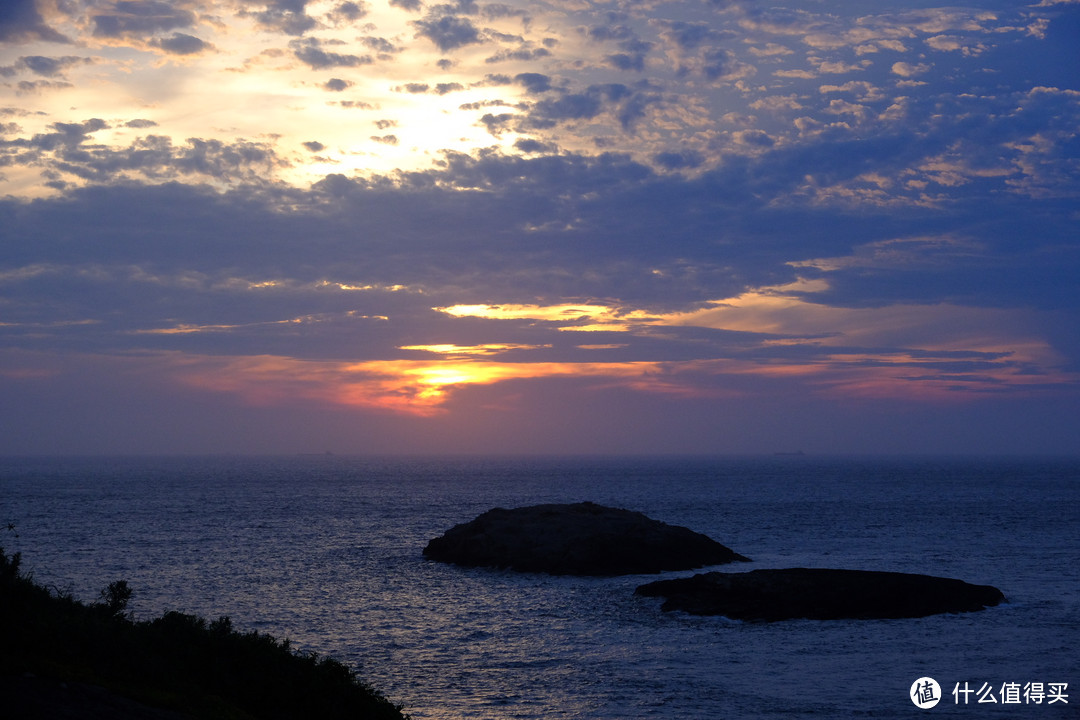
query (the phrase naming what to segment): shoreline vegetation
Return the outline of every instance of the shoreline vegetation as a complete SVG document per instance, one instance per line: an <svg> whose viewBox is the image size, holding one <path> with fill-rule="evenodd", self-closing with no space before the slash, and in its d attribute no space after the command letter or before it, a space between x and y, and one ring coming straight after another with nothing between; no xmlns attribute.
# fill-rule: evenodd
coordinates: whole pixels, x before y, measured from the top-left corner
<svg viewBox="0 0 1080 720"><path fill-rule="evenodd" d="M228 616L209 622L200 617L171 611L151 620L137 621L125 610L132 591L123 579L109 584L96 602L84 603L63 592L36 584L31 573L21 570L21 553L7 554L0 547L0 698L0 715L7 717L57 717L90 720L119 717L155 720L194 718L252 720L305 717L386 720L407 720L407 715L338 660L293 650L288 640L278 640L267 634L234 630Z"/></svg>

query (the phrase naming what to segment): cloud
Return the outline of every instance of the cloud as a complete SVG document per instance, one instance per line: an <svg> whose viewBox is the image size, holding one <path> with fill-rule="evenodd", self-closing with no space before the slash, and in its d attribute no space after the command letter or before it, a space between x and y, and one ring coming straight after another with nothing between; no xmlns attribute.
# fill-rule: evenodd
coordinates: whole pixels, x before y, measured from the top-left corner
<svg viewBox="0 0 1080 720"><path fill-rule="evenodd" d="M604 60L611 66L620 70L631 70L639 72L644 70L646 56L654 45L651 41L642 40L632 29L625 25L613 25L605 24L589 27L586 31L587 36L591 41L608 42L614 42L622 52L607 55Z"/></svg>
<svg viewBox="0 0 1080 720"><path fill-rule="evenodd" d="M546 92L552 88L551 78L547 75L539 73L521 73L512 78L515 82L525 87L528 92L532 94L537 94Z"/></svg>
<svg viewBox="0 0 1080 720"><path fill-rule="evenodd" d="M360 41L364 46L376 52L387 56L400 51L399 48L387 40L381 37L365 36Z"/></svg>
<svg viewBox="0 0 1080 720"><path fill-rule="evenodd" d="M759 148L767 148L772 147L775 143L775 139L765 132L760 130L742 130L732 134L737 144Z"/></svg>
<svg viewBox="0 0 1080 720"><path fill-rule="evenodd" d="M44 91L57 90L62 90L74 87L73 83L61 81L51 81L42 80L38 81L20 81L16 86L17 90L16 95L20 95L38 94Z"/></svg>
<svg viewBox="0 0 1080 720"><path fill-rule="evenodd" d="M814 267L827 272L859 268L922 270L948 264L969 262L973 259L985 256L985 248L972 239L947 236L920 236L882 240L857 247L852 255L845 257L815 259L789 263L795 267Z"/></svg>
<svg viewBox="0 0 1080 720"><path fill-rule="evenodd" d="M707 15L682 2L595 7L583 2L510 6L477 2L245 2L203 15L206 4L108 1L88 5L7 3L0 6L0 38L12 45L0 73L0 297L4 379L34 409L26 382L34 368L55 373L39 387L73 388L76 368L99 378L144 371L162 397L198 396L215 407L318 408L358 418L488 418L487 428L547 396L567 406L606 398L596 417L638 405L673 416L722 402L765 403L782 415L793 397L823 403L838 396L864 420L886 399L891 407L1001 397L1014 402L1076 387L1076 165L1080 105L1071 70L1076 51L1066 6L982 9L882 6L870 12L814 4L788 8L741 2L710 3ZM44 45L47 25L75 34L95 62Z"/></svg>
<svg viewBox="0 0 1080 720"><path fill-rule="evenodd" d="M63 77L65 70L75 66L94 63L93 59L76 56L50 57L40 56L24 56L19 58L11 68L15 70L25 69L37 75L50 78Z"/></svg>
<svg viewBox="0 0 1080 720"><path fill-rule="evenodd" d="M334 103L345 108L354 108L366 110L373 110L378 108L374 104L364 101L359 101L350 100L346 101L339 101Z"/></svg>
<svg viewBox="0 0 1080 720"><path fill-rule="evenodd" d="M782 78L813 79L818 77L817 73L803 69L792 69L790 70L778 70L774 72L774 76Z"/></svg>
<svg viewBox="0 0 1080 720"><path fill-rule="evenodd" d="M355 83L338 78L332 78L323 84L323 88L332 92L342 92L350 87Z"/></svg>
<svg viewBox="0 0 1080 720"><path fill-rule="evenodd" d="M705 22L665 21L661 20L655 22L665 29L659 34L661 38L683 51L693 51L703 47L713 45L722 41L734 39L736 35L730 31L717 30L712 24Z"/></svg>
<svg viewBox="0 0 1080 720"><path fill-rule="evenodd" d="M159 32L194 26L196 19L194 13L169 3L152 0L118 0L91 15L94 37L115 39L148 36Z"/></svg>
<svg viewBox="0 0 1080 720"><path fill-rule="evenodd" d="M811 62L815 64L818 73L827 74L844 74L862 71L870 64L868 60L855 64L842 61L835 61L825 60L818 58L810 58Z"/></svg>
<svg viewBox="0 0 1080 720"><path fill-rule="evenodd" d="M792 94L790 95L771 95L752 101L749 105L750 108L756 110L763 110L772 112L793 111L802 109L805 107L797 95Z"/></svg>
<svg viewBox="0 0 1080 720"><path fill-rule="evenodd" d="M494 136L498 136L503 132L513 127L516 123L518 119L518 115L511 113L501 113L497 115L490 113L485 113L480 119L480 123L484 125L489 133Z"/></svg>
<svg viewBox="0 0 1080 720"><path fill-rule="evenodd" d="M889 235L871 218L770 208L781 157L746 174L731 166L690 179L657 175L624 157L542 156L531 159L489 153L470 156L447 154L440 169L387 184L333 176L307 191L268 186L217 193L170 182L155 188L124 184L70 192L65 199L25 206L5 252L0 294L18 287L21 304L2 333L39 349L85 346L90 340L104 351L159 364L170 383L269 407L304 402L435 418L483 387L491 399L530 384L577 377L582 393L604 388L670 398L740 396L785 382L791 391L857 399L968 398L987 393L1025 393L1069 385L1060 357L1039 338L1031 313L978 308L1002 302L1008 283L980 281L958 305L958 280L974 260L984 264L993 248L963 235ZM37 146L80 149L106 122L59 127ZM433 336L451 338L456 348L486 348L483 353L416 357ZM657 159L671 167L693 166L699 159L690 151ZM165 154L147 165L163 167L185 153L158 140ZM996 226L980 209L971 210L970 227ZM791 183L812 161L791 157ZM574 304L563 299L574 295L608 299ZM906 282L885 281L881 273L905 273ZM1057 237L1061 233L1045 226L1036 236ZM154 234L134 231L153 219ZM461 310L470 299L482 310ZM828 280L796 280L817 273ZM831 246L841 252L808 254ZM165 306L147 299L173 297Z"/></svg>
<svg viewBox="0 0 1080 720"><path fill-rule="evenodd" d="M60 148L74 149L85 141L94 133L108 127L107 123L103 119L95 118L82 123L55 123L51 126L55 132L34 135L28 145L37 149L50 151Z"/></svg>
<svg viewBox="0 0 1080 720"><path fill-rule="evenodd" d="M340 3L329 13L328 17L336 24L346 24L353 23L369 14L369 8L365 2L356 2L350 1Z"/></svg>
<svg viewBox="0 0 1080 720"><path fill-rule="evenodd" d="M490 64L504 62L521 62L538 61L551 56L553 54L546 48L535 48L523 47L516 49L502 49L493 55L486 58L484 62Z"/></svg>
<svg viewBox="0 0 1080 720"><path fill-rule="evenodd" d="M931 66L925 63L914 64L905 62L896 62L891 67L892 73L906 78L924 74L930 70Z"/></svg>
<svg viewBox="0 0 1080 720"><path fill-rule="evenodd" d="M717 81L736 77L748 71L748 66L737 61L733 52L721 44L734 39L735 34L729 31L720 31L703 22L661 21L654 24L663 28L660 33L660 38L667 44L669 57L675 62L676 72L681 75L699 75L711 81Z"/></svg>
<svg viewBox="0 0 1080 720"><path fill-rule="evenodd" d="M427 38L432 42L444 53L469 45L483 43L484 39L480 32L469 19L452 15L444 15L436 17L430 17L423 20L413 21L413 25L417 28L417 36Z"/></svg>
<svg viewBox="0 0 1080 720"><path fill-rule="evenodd" d="M631 86L619 83L610 83L599 85L591 85L580 92L565 92L557 97L543 99L533 104L523 125L527 128L547 128L559 123L593 119L603 114L610 114L624 131L632 132L637 122L643 118L650 107L655 107L664 104L663 96L646 83Z"/></svg>
<svg viewBox="0 0 1080 720"><path fill-rule="evenodd" d="M0 42L9 43L28 43L36 41L52 42L69 44L72 40L47 24L38 9L36 0L5 0L0 6Z"/></svg>
<svg viewBox="0 0 1080 720"><path fill-rule="evenodd" d="M197 37L182 33L175 33L167 38L155 38L150 44L170 54L183 56L199 54L213 49L213 45Z"/></svg>
<svg viewBox="0 0 1080 720"><path fill-rule="evenodd" d="M551 153L556 150L556 146L528 138L520 138L514 144L515 148L525 153Z"/></svg>
<svg viewBox="0 0 1080 720"><path fill-rule="evenodd" d="M299 36L316 27L317 22L306 13L306 7L308 0L270 0L256 3L265 7L258 12L242 11L240 15L253 17L264 29L277 31L292 36Z"/></svg>
<svg viewBox="0 0 1080 720"><path fill-rule="evenodd" d="M314 69L323 69L337 67L355 67L372 64L375 60L369 55L360 56L326 51L322 49L322 42L315 38L306 38L291 41L290 45L296 58Z"/></svg>
<svg viewBox="0 0 1080 720"><path fill-rule="evenodd" d="M944 52L960 52L967 56L976 56L982 54L987 50L987 46L983 43L974 41L955 35L937 35L926 38L924 41L927 46L937 51Z"/></svg>
<svg viewBox="0 0 1080 720"><path fill-rule="evenodd" d="M126 147L117 148L88 142L94 134L111 127L107 122L97 117L81 123L55 123L50 126L51 132L37 133L27 140L0 143L0 149L21 154L20 161L32 161L48 170L57 178L67 176L97 183L121 182L134 175L155 183L187 176L214 178L223 182L260 182L270 168L285 166L269 145L241 140L227 142L216 139L190 138L185 146L174 146L169 137L150 135L139 138ZM128 127L148 127L147 121L134 121Z"/></svg>
<svg viewBox="0 0 1080 720"><path fill-rule="evenodd" d="M691 150L679 152L665 152L659 153L654 157L654 161L660 166L670 170L674 170L695 168L701 166L704 162L704 156L699 152Z"/></svg>
<svg viewBox="0 0 1080 720"><path fill-rule="evenodd" d="M872 102L885 99L885 94L882 89L867 81L853 81L855 80L839 85L823 85L819 87L819 93L850 93L861 102Z"/></svg>

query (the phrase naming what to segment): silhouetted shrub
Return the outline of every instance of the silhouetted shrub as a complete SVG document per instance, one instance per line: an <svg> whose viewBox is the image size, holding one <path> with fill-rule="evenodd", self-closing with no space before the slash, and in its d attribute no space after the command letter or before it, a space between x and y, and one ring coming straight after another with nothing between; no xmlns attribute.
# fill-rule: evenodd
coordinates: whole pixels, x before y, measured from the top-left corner
<svg viewBox="0 0 1080 720"><path fill-rule="evenodd" d="M99 603L110 616L122 616L133 593L125 580L119 580L111 583L101 591L101 602Z"/></svg>
<svg viewBox="0 0 1080 720"><path fill-rule="evenodd" d="M369 718L373 720L405 718L399 709L337 660L293 652L287 640L280 641L267 634L236 632L227 616L208 623L197 616L170 611L153 620L136 622L124 614L132 592L125 580L113 582L102 591L100 602L86 605L68 596L42 587L20 569L21 555L7 556L0 547L0 637L5 638L0 660L0 674L19 675L28 672L65 681L92 683L149 705L171 709L206 718Z"/></svg>

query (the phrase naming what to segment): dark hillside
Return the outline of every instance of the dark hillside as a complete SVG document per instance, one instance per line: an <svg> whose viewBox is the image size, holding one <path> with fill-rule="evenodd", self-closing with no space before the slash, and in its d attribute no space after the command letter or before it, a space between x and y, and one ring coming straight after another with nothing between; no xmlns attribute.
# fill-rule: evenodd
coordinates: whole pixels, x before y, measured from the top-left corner
<svg viewBox="0 0 1080 720"><path fill-rule="evenodd" d="M195 616L171 612L150 621L135 621L124 613L131 591L123 580L108 585L98 602L87 604L39 585L20 569L20 554L8 556L0 549L0 694L0 715L11 718L32 717L95 719L121 717L151 720L171 718L269 719L302 717L401 720L406 715L337 660L294 652L288 643L257 632L242 633L233 629L227 616L211 622Z"/></svg>

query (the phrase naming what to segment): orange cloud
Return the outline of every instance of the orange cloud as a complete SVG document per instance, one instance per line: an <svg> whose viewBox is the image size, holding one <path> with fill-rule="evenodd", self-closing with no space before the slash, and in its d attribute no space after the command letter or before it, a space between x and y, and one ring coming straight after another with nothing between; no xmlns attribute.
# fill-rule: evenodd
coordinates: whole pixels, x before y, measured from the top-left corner
<svg viewBox="0 0 1080 720"><path fill-rule="evenodd" d="M664 384L650 380L651 374L659 372L658 363L637 362L615 363L506 363L453 359L433 361L390 360L355 363L305 360L285 357L261 355L248 357L172 356L174 380L192 387L238 395L251 404L264 405L299 400L328 404L371 408L422 416L439 414L453 389L471 385L486 385L514 379L531 379L560 376L593 377L643 388L663 389Z"/></svg>
<svg viewBox="0 0 1080 720"><path fill-rule="evenodd" d="M567 362L507 363L458 358L437 361L391 360L356 363L303 360L275 356L174 358L173 378L188 386L237 395L253 405L270 405L304 400L321 404L369 408L419 416L441 415L455 390L476 385L492 385L513 380L555 378L590 378L597 388L621 387L630 390L685 398L728 397L748 394L747 379L797 381L807 393L863 399L891 398L924 401L963 400L1008 390L1015 391L1070 379L1062 373L1027 375L1020 365L1005 359L983 362L973 371L966 359L951 360L946 356L921 356L900 352L891 354L825 354L806 359L725 359L661 362L571 363Z"/></svg>
<svg viewBox="0 0 1080 720"><path fill-rule="evenodd" d="M833 307L812 302L813 294L829 289L825 280L799 281L787 285L755 289L690 312L660 314L599 304L515 305L460 305L436 309L449 315L540 323L557 330L598 328L630 338L691 327L747 333L737 348L711 359L672 361L569 362L529 361L531 351L551 351L550 344L486 343L472 345L426 344L403 346L407 358L356 362L273 356L218 356L163 352L137 355L88 356L93 362L123 365L122 372L138 372L190 387L236 396L253 405L276 405L299 402L374 409L416 416L432 416L447 412L449 399L460 389L523 380L582 377L598 388L617 388L681 398L719 398L754 393L805 393L861 399L891 398L930 402L978 398L1007 391L1026 393L1075 382L1059 352L1032 332L1031 316L1023 311L946 305L899 305L865 308ZM172 334L230 332L236 325L180 325L141 332ZM631 343L579 344L580 349L628 347ZM276 323L317 323L321 316L305 316ZM516 363L498 359L513 350Z"/></svg>
<svg viewBox="0 0 1080 720"><path fill-rule="evenodd" d="M567 324L560 326L559 330L574 331L625 331L630 329L630 323L654 322L660 318L641 310L628 311L607 305L569 304L549 305L491 304L487 305L458 305L432 309L456 317L475 317L491 319L514 319Z"/></svg>

